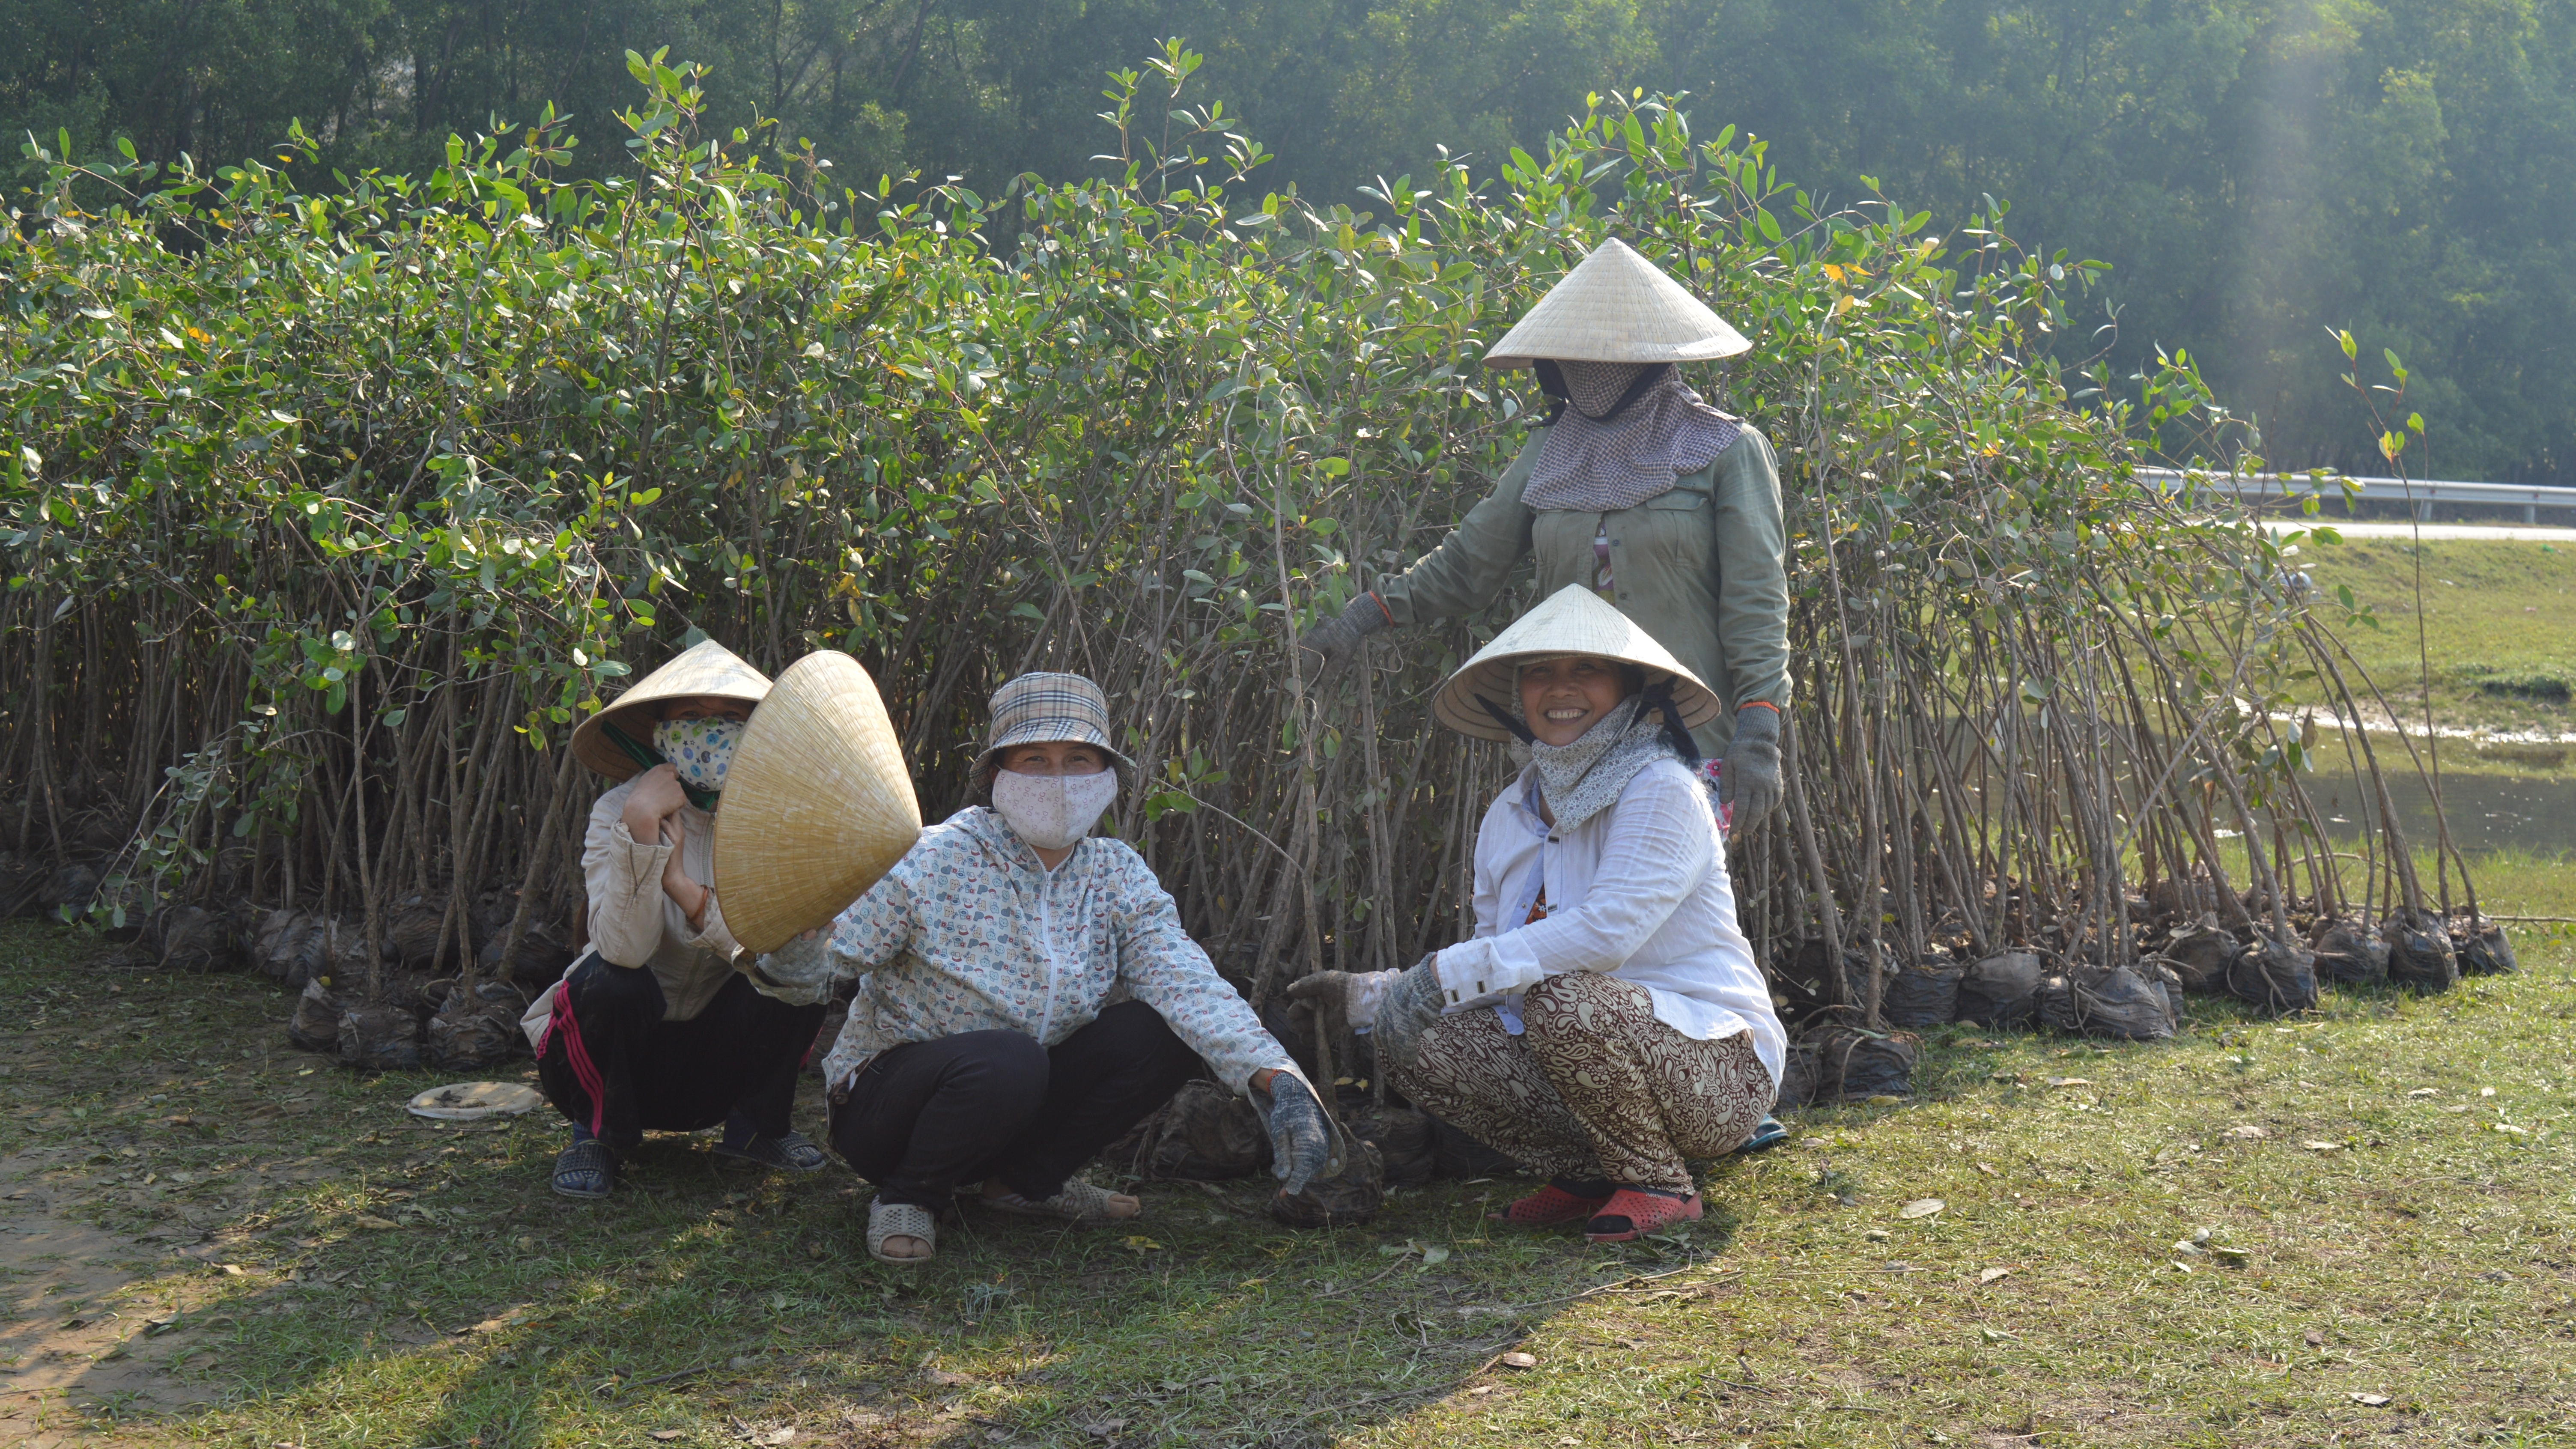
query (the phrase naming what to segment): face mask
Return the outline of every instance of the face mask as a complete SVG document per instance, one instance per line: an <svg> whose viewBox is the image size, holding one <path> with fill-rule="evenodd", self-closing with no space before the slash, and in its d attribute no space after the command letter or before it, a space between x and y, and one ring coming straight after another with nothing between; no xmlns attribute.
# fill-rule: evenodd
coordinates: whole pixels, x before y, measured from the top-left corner
<svg viewBox="0 0 2576 1449"><path fill-rule="evenodd" d="M1041 850L1061 850L1083 838L1119 792L1116 772L1106 769L1087 775L1033 775L1004 770L996 772L991 789L994 807L1022 840Z"/></svg>
<svg viewBox="0 0 2576 1449"><path fill-rule="evenodd" d="M734 752L745 726L743 721L715 718L669 720L656 723L653 736L654 747L673 765L681 781L702 791L720 792Z"/></svg>

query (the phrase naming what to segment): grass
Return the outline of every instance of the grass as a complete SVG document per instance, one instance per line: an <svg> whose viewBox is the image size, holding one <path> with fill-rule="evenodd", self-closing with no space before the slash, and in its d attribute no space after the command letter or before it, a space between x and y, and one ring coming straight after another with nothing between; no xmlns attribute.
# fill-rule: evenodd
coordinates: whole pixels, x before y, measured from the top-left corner
<svg viewBox="0 0 2576 1449"><path fill-rule="evenodd" d="M2576 1101L2576 942L2524 930L2524 972L2433 997L2340 992L2314 1017L2274 1024L2206 1000L2175 1042L2120 1046L1950 1028L1927 1045L1918 1100L1809 1111L1792 1146L1710 1171L1708 1222L1625 1248L1487 1228L1480 1214L1521 1184L1471 1181L1400 1193L1367 1228L1294 1233L1253 1214L1255 1185L1152 1186L1136 1231L1056 1231L978 1218L921 1271L871 1264L859 1244L865 1190L839 1168L795 1182L720 1167L698 1141L660 1140L609 1203L575 1206L544 1190L552 1124L431 1126L400 1111L430 1077L355 1077L284 1049L286 998L251 980L102 974L77 938L23 922L0 928L0 996L11 1022L0 1185L140 1244L125 1288L49 1310L169 1325L132 1351L185 1353L170 1375L221 1396L194 1416L160 1418L71 1389L46 1412L98 1438L273 1445L819 1444L1898 1445L2548 1444L2576 1439L2576 1249L2565 1116ZM2484 873L2495 909L2576 917L2576 890L2559 864L2525 856Z"/></svg>
<svg viewBox="0 0 2576 1449"><path fill-rule="evenodd" d="M2338 633L2403 716L2420 723L2422 705L2417 636L2416 550L2421 548L2423 646L2432 666L2432 701L2437 722L2480 730L2557 735L2576 732L2576 710L2568 702L2576 684L2576 549L2528 542L2436 541L2416 545L2400 540L2356 539L2337 544L2302 543L2298 559L2320 587L2320 617L2340 617L2337 589L2347 587L2379 623L2342 626ZM2492 765L2525 771L2567 768L2569 751L2487 750ZM2473 756L2458 763L2470 769L2482 763Z"/></svg>

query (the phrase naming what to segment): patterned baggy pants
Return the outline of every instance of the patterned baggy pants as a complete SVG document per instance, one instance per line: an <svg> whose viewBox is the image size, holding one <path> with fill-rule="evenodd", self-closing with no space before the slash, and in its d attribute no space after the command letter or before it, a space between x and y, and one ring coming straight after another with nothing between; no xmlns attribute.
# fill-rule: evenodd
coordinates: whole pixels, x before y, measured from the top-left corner
<svg viewBox="0 0 2576 1449"><path fill-rule="evenodd" d="M1720 1157L1745 1143L1776 1100L1776 1086L1755 1052L1749 1031L1719 1040L1692 1040L1655 1018L1646 989L1602 974L1577 971L1553 976L1524 994L1524 1034L1511 1035L1491 1008L1444 1016L1423 1033L1413 1062L1387 1076L1413 1102L1544 1175L1684 1192L1692 1190L1685 1159Z"/></svg>

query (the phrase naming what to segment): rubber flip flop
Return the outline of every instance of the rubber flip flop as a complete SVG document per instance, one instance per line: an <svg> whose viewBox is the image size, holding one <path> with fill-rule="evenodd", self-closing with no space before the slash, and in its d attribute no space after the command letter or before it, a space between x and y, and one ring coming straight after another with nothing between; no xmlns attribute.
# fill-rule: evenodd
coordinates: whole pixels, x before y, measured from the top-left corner
<svg viewBox="0 0 2576 1449"><path fill-rule="evenodd" d="M614 1153L602 1142L594 1137L573 1144L557 1156L551 1184L555 1193L578 1199L600 1199L610 1195L618 1175L618 1164Z"/></svg>
<svg viewBox="0 0 2576 1449"><path fill-rule="evenodd" d="M1766 1115L1747 1141L1734 1150L1738 1153L1748 1153L1762 1151L1776 1146L1786 1141L1790 1137L1789 1129L1774 1115Z"/></svg>

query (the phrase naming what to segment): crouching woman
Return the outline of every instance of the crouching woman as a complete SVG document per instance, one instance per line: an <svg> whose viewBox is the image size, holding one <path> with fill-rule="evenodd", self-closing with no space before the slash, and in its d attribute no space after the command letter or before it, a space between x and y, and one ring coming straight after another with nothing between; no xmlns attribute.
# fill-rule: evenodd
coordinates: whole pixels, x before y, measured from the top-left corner
<svg viewBox="0 0 2576 1449"><path fill-rule="evenodd" d="M1204 1063L1263 1113L1275 1147L1274 1171L1292 1194L1327 1169L1332 1142L1318 1101L1285 1051L1182 928L1173 901L1141 858L1122 841L1088 836L1133 766L1111 747L1105 698L1088 678L1042 672L1013 679L994 696L991 742L973 769L977 804L928 829L894 869L838 919L828 938L762 959L772 995L818 1001L843 981L857 980L849 1018L825 1065L832 1147L876 1188L866 1240L873 1257L901 1264L933 1256L936 1218L961 1186L981 1182L981 1203L1004 1212L1097 1224L1135 1217L1139 1201L1073 1178L1079 1167L1165 1101Z"/></svg>
<svg viewBox="0 0 2576 1449"><path fill-rule="evenodd" d="M574 732L572 748L584 765L616 782L592 808L583 853L591 950L535 1002L521 1023L536 1052L542 1088L571 1124L571 1142L554 1163L553 1190L573 1198L603 1198L614 1187L619 1153L639 1145L647 1129L687 1132L723 1125L718 1152L779 1170L811 1172L828 1165L822 1151L789 1126L797 1072L822 1023L821 1005L795 1006L763 997L736 965L745 956L728 931L712 884L715 817L736 740L770 686L768 679L712 640L701 642L640 682Z"/></svg>
<svg viewBox="0 0 2576 1449"><path fill-rule="evenodd" d="M1373 1029L1389 1081L1415 1103L1550 1177L1545 1189L1512 1203L1500 1219L1531 1226L1581 1222L1592 1241L1623 1241L1702 1212L1685 1160L1715 1158L1742 1147L1775 1102L1787 1037L1739 924L1719 835L1687 731L1718 710L1713 694L1638 627L1580 586L1568 586L1515 624L1452 676L1434 703L1440 721L1467 734L1511 743L1525 766L1482 817L1475 846L1475 934L1403 972L1317 975L1290 989Z"/></svg>

